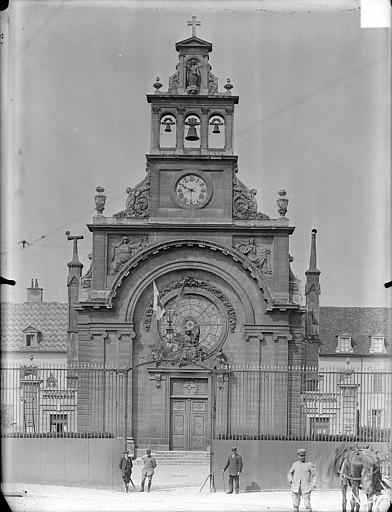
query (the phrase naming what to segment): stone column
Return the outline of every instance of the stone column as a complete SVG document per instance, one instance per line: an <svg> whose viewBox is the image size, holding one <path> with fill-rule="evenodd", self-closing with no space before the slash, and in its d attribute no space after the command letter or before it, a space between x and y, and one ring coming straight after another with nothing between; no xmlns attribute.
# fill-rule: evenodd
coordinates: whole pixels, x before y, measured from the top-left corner
<svg viewBox="0 0 392 512"><path fill-rule="evenodd" d="M159 118L160 108L156 106L152 105L151 126L151 151L154 152L158 151L159 145L159 139L160 127Z"/></svg>
<svg viewBox="0 0 392 512"><path fill-rule="evenodd" d="M185 108L181 107L177 107L177 115L176 140L176 150L182 152L184 148L184 126Z"/></svg>
<svg viewBox="0 0 392 512"><path fill-rule="evenodd" d="M201 147L202 151L207 151L208 149L208 119L209 109L207 108L202 108L201 123L200 131L201 137Z"/></svg>
<svg viewBox="0 0 392 512"><path fill-rule="evenodd" d="M288 349L289 349L288 357L290 370L288 374L288 433L299 435L303 434L301 399L302 387L303 380L305 377L303 370L304 342L302 329L298 327L299 328L292 329L292 339L289 343Z"/></svg>
<svg viewBox="0 0 392 512"><path fill-rule="evenodd" d="M233 147L233 118L234 108L232 107L227 107L226 109L225 124L225 148L226 152L232 153Z"/></svg>

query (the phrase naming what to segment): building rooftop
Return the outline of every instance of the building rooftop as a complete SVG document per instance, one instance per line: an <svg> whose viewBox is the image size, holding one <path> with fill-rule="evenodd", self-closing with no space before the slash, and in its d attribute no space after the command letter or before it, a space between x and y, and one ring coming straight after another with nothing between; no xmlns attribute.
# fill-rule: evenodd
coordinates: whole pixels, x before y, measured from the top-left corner
<svg viewBox="0 0 392 512"><path fill-rule="evenodd" d="M66 352L67 348L68 304L55 302L28 302L24 303L1 303L1 349L4 351L23 351L31 349L35 351ZM37 333L37 345L30 347L26 346L26 333Z"/></svg>
<svg viewBox="0 0 392 512"><path fill-rule="evenodd" d="M371 337L385 337L385 353L391 354L392 308L370 307L320 307L320 338L321 342L320 351L320 355L327 355L344 354L344 352L337 351L338 345L338 336L351 337L352 355L370 355L381 352L371 352Z"/></svg>

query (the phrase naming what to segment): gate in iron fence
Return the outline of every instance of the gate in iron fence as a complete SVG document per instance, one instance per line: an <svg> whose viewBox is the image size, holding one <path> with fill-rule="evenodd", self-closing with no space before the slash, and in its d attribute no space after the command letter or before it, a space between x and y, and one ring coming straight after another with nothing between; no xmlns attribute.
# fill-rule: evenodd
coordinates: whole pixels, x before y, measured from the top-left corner
<svg viewBox="0 0 392 512"><path fill-rule="evenodd" d="M360 371L344 368L334 369L300 368L236 367L228 365L223 368L211 368L212 378L211 439L277 439L363 441L368 442L391 442L391 415L392 377L390 372ZM21 366L4 366L1 370L1 423L3 435L36 435L116 437L126 437L127 407L132 402L127 371L123 369L81 364L65 367L30 365Z"/></svg>

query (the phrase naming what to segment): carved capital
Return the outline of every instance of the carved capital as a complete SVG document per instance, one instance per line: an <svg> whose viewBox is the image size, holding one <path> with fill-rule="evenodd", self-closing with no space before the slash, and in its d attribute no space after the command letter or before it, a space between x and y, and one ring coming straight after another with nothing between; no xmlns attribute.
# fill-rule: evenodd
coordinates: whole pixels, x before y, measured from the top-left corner
<svg viewBox="0 0 392 512"><path fill-rule="evenodd" d="M285 332L279 333L280 332L275 332L273 335L273 340L276 344L278 342L279 338L283 339L287 339L288 343L290 340L291 342L293 338L292 336L289 332L283 333Z"/></svg>
<svg viewBox="0 0 392 512"><path fill-rule="evenodd" d="M205 107L202 107L201 110L202 114L203 114L207 115L210 111L210 109Z"/></svg>
<svg viewBox="0 0 392 512"><path fill-rule="evenodd" d="M183 115L185 114L186 110L184 107L178 107L177 110L178 114Z"/></svg>
<svg viewBox="0 0 392 512"><path fill-rule="evenodd" d="M116 334L119 341L120 340L121 340L123 336L129 338L129 341L132 341L136 336L133 325L128 329L122 330L118 330Z"/></svg>
<svg viewBox="0 0 392 512"><path fill-rule="evenodd" d="M262 327L257 325L253 325L247 324L244 327L244 335L243 337L245 342L256 341L265 343L265 340L264 335L262 331Z"/></svg>
<svg viewBox="0 0 392 512"><path fill-rule="evenodd" d="M155 383L156 388L161 388L161 382L166 380L166 374L163 372L159 372L149 371L149 379L154 381Z"/></svg>
<svg viewBox="0 0 392 512"><path fill-rule="evenodd" d="M226 107L226 109L225 109L227 114L233 114L234 112L234 107Z"/></svg>
<svg viewBox="0 0 392 512"><path fill-rule="evenodd" d="M161 110L161 108L157 106L152 106L152 113L155 114L159 114Z"/></svg>

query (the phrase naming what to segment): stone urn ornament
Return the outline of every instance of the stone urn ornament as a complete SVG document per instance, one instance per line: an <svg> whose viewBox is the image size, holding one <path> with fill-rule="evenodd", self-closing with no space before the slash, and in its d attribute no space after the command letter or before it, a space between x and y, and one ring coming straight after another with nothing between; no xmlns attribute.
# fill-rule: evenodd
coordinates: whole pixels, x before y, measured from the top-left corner
<svg viewBox="0 0 392 512"><path fill-rule="evenodd" d="M99 186L95 188L97 193L94 198L96 206L95 207L98 216L102 216L104 209L105 209L106 195L103 194L105 190L103 187Z"/></svg>
<svg viewBox="0 0 392 512"><path fill-rule="evenodd" d="M289 199L286 197L287 193L284 189L278 191L279 196L277 200L278 210L280 216L285 216L287 212L288 205Z"/></svg>

